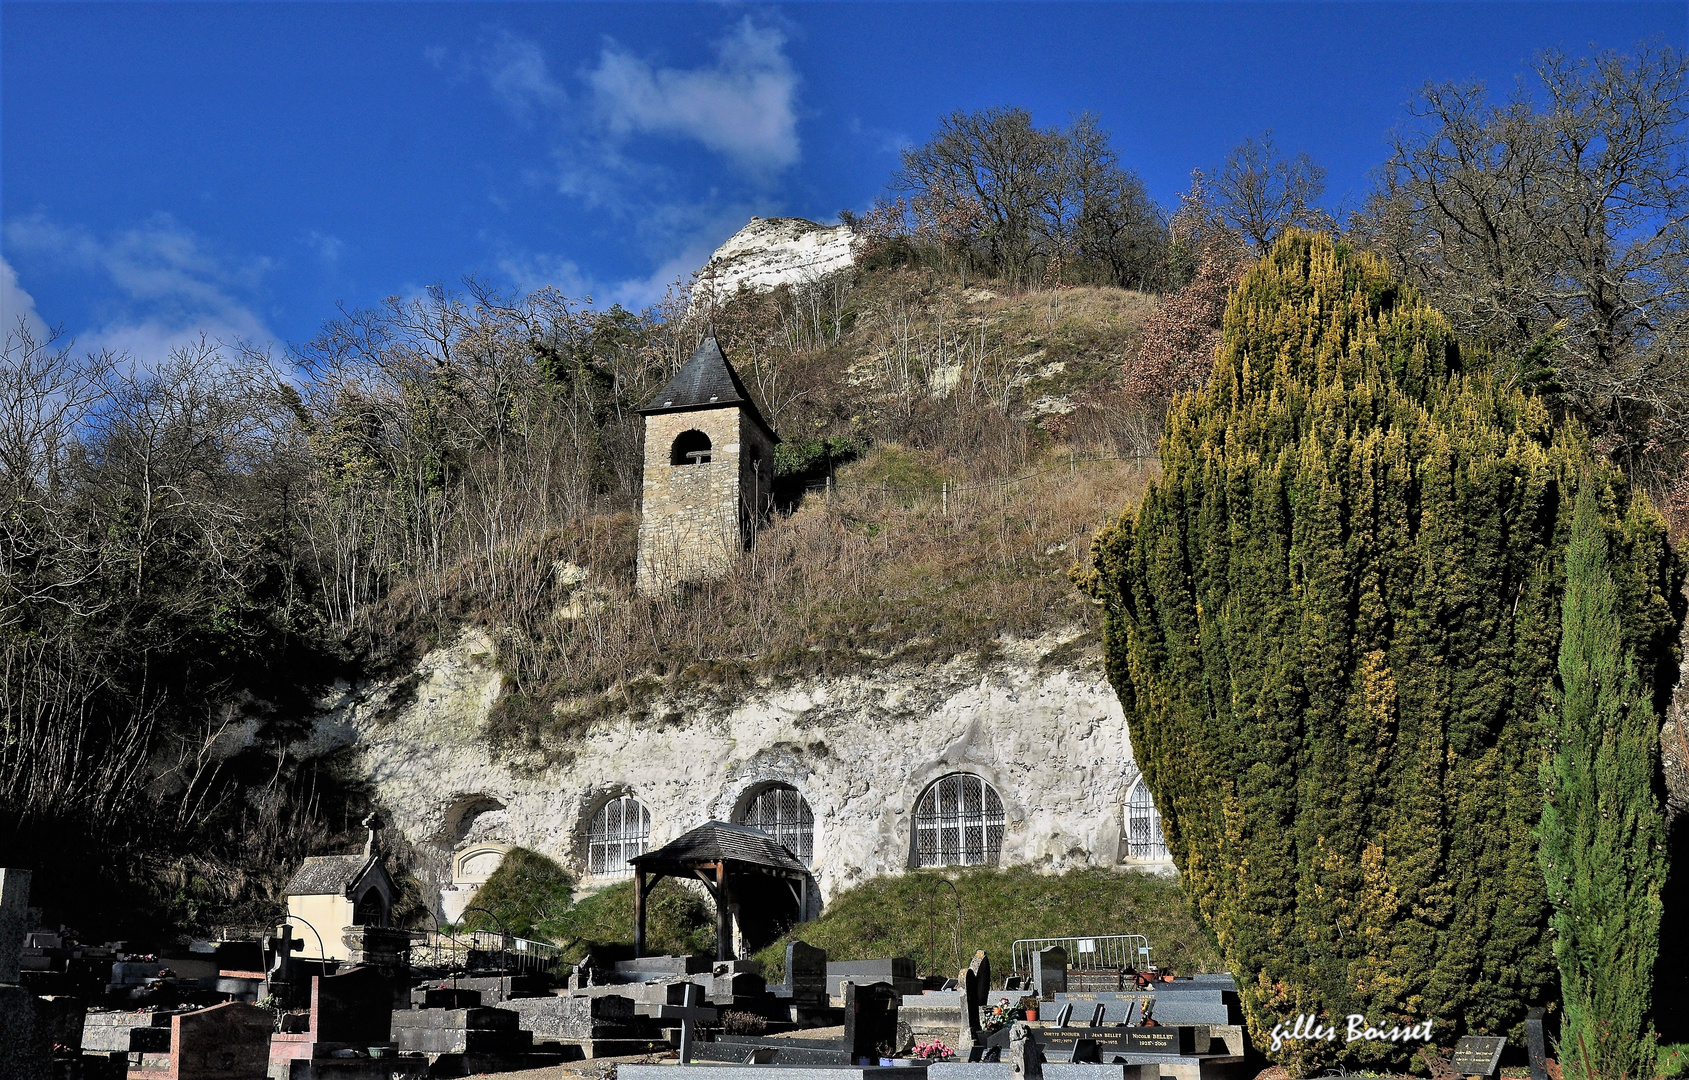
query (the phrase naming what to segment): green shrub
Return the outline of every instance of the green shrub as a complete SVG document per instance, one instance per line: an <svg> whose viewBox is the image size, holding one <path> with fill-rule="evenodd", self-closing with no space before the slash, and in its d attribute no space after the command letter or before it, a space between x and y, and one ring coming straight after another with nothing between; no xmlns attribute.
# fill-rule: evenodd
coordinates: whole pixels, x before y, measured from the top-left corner
<svg viewBox="0 0 1689 1080"><path fill-rule="evenodd" d="M1031 867L981 868L950 872L920 871L867 881L836 896L819 919L801 925L757 955L775 981L783 976L785 946L794 938L827 950L830 961L903 956L914 958L921 973L953 977L978 949L985 948L997 972L1009 969L1011 942L1017 938L1136 933L1148 936L1156 963L1181 973L1221 970L1219 953L1195 920L1177 881L1136 872L1087 869L1056 875L1041 874ZM961 917L959 941L957 931L958 903Z"/></svg>
<svg viewBox="0 0 1689 1080"><path fill-rule="evenodd" d="M1626 614L1648 598L1632 595L1636 578L1625 569L1664 561L1664 526L1639 499L1611 537L1599 509L1595 483L1580 485L1568 554L1559 675L1545 718L1553 745L1541 772L1548 800L1542 818L1540 855L1552 908L1553 947L1560 968L1564 1009L1557 1054L1568 1078L1647 1077L1656 1061L1650 997L1662 910L1661 895L1666 875L1665 821L1658 795L1660 717L1652 701L1653 678L1636 661L1651 654L1651 642L1628 633Z"/></svg>
<svg viewBox="0 0 1689 1080"><path fill-rule="evenodd" d="M535 937L537 927L570 909L575 882L571 875L553 860L526 848L516 847L506 853L499 866L475 894L472 906L486 911L466 911L458 927L464 930L504 930L521 937Z"/></svg>
<svg viewBox="0 0 1689 1080"><path fill-rule="evenodd" d="M570 964L591 953L597 962L632 956L633 924L633 883L623 882L583 898L560 916L546 921L539 929L545 939L561 946ZM651 954L714 954L716 945L715 911L708 899L670 879L663 879L647 896L647 952Z"/></svg>
<svg viewBox="0 0 1689 1080"><path fill-rule="evenodd" d="M1533 833L1543 810L1544 702L1558 652L1570 497L1586 474L1616 495L1601 516L1614 531L1627 516L1624 483L1572 428L1556 428L1543 404L1463 358L1446 319L1374 259L1324 238L1293 232L1247 275L1228 306L1211 382L1174 403L1162 442L1162 472L1140 505L1097 538L1085 587L1105 604L1104 656L1182 878L1238 981L1254 1041L1294 1014L1365 1014L1376 1026L1439 1018L1439 1043L1467 1030L1507 1032L1555 995L1557 970L1546 937L1549 904ZM1657 545L1642 548L1626 573L1625 636L1636 643L1655 704L1670 686L1679 574ZM1304 1071L1348 1060L1405 1065L1402 1048L1387 1043L1287 1042L1275 1059Z"/></svg>

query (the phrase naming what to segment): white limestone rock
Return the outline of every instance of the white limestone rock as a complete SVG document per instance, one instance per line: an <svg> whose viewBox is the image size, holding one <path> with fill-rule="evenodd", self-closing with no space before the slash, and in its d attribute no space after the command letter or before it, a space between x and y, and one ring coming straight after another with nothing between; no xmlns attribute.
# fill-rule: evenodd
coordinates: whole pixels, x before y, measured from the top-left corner
<svg viewBox="0 0 1689 1080"><path fill-rule="evenodd" d="M1004 644L988 666L963 657L932 665L892 665L843 678L792 682L726 709L681 701L660 702L645 719L598 719L560 748L566 764L548 765L529 755L493 752L485 725L502 683L488 639L477 630L420 660L416 697L397 709L389 685L343 690L317 721L316 746L351 745L395 827L427 861L444 868L455 845L469 839L524 846L555 858L591 887L610 883L586 878L586 833L591 817L608 798L630 792L651 812L650 848L658 846L711 819L731 820L765 783L778 782L797 788L815 817L813 869L823 900L866 878L899 873L911 864L913 811L920 796L939 777L959 770L979 775L995 787L1005 807L1002 865L1028 864L1047 871L1121 864L1124 799L1137 774L1122 708L1095 657L1054 665L1039 662L1072 637L1072 632ZM494 806L463 835L466 808ZM1170 873L1165 863L1143 868Z"/></svg>
<svg viewBox="0 0 1689 1080"><path fill-rule="evenodd" d="M693 300L694 308L712 295L725 301L743 285L757 292L769 292L782 285L799 285L851 269L862 242L848 225L826 226L800 218L752 218L748 224L718 248L703 268Z"/></svg>

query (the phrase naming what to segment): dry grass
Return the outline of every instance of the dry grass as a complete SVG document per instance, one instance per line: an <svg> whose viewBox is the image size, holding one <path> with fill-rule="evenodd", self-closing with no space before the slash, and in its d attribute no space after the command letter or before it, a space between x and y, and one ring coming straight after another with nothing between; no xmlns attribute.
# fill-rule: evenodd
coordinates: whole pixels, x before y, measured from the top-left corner
<svg viewBox="0 0 1689 1080"><path fill-rule="evenodd" d="M943 472L928 456L885 446L842 473L834 497L811 499L795 513L770 524L729 575L654 601L633 596L632 518L592 521L575 537L556 539L545 556L589 567L589 577L572 589L552 588L519 609L505 602L486 612L515 685L495 711L494 734L507 744L557 748L558 738L607 713L645 713L656 700L689 697L725 704L778 679L837 676L894 663L934 663L960 656L989 657L1001 641L1074 625L1092 628L1092 607L1069 583L1066 572L1085 551L1095 530L1138 498L1149 475L1145 465L1119 460L1077 462L1065 451L1042 456L1016 481L956 485L946 502L940 488L897 486L873 480L895 462L901 472L927 476Z"/></svg>

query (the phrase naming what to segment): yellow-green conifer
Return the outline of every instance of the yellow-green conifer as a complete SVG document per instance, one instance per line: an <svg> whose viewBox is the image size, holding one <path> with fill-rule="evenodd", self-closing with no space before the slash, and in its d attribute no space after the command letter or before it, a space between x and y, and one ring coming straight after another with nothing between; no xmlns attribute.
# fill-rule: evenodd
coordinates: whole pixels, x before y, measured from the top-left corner
<svg viewBox="0 0 1689 1080"><path fill-rule="evenodd" d="M1534 834L1543 810L1544 705L1558 656L1570 498L1586 474L1623 489L1575 431L1558 428L1542 404L1463 356L1446 319L1372 257L1321 236L1293 232L1248 274L1230 303L1210 384L1173 404L1162 444L1162 473L1140 505L1098 536L1085 586L1105 602L1104 654L1177 867L1238 980L1254 1040L1266 1051L1272 1025L1305 1012L1336 1020L1357 1012L1382 1028L1436 1018L1439 1043L1466 1030L1505 1033L1554 996L1558 974L1547 936L1549 904ZM1663 658L1675 641L1677 571L1662 543L1625 564L1627 605L1620 616L1644 657ZM1274 1058L1309 1069L1343 1056L1356 1064L1403 1060L1396 1043L1288 1042ZM1644 669L1656 692L1669 664Z"/></svg>

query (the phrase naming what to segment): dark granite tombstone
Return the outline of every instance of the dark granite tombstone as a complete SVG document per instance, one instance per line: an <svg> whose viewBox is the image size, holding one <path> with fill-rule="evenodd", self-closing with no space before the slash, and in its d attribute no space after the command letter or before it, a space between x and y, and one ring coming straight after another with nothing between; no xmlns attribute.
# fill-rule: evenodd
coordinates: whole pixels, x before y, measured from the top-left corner
<svg viewBox="0 0 1689 1080"><path fill-rule="evenodd" d="M844 1000L844 1029L843 1042L849 1053L852 1063L858 1063L865 1059L875 1061L894 1052L897 1035L897 1012L899 996L891 986L875 983L859 986L847 980L840 985Z"/></svg>
<svg viewBox="0 0 1689 1080"><path fill-rule="evenodd" d="M801 941L794 941L788 945L786 952L785 983L767 988L778 998L789 1000L795 1004L817 1005L824 1004L827 993L826 966L826 951L809 945Z"/></svg>
<svg viewBox="0 0 1689 1080"><path fill-rule="evenodd" d="M1451 1067L1461 1076L1490 1076L1495 1074L1502 1053L1506 1044L1506 1038L1497 1036L1476 1036L1468 1035L1458 1040L1450 1060Z"/></svg>
<svg viewBox="0 0 1689 1080"><path fill-rule="evenodd" d="M1546 1064L1545 1010L1539 1007L1528 1010L1525 1028L1531 1080L1548 1080Z"/></svg>
<svg viewBox="0 0 1689 1080"><path fill-rule="evenodd" d="M28 900L30 895L32 871L15 868L0 868L0 985L18 985L24 938L29 928Z"/></svg>
<svg viewBox="0 0 1689 1080"><path fill-rule="evenodd" d="M270 1046L269 1061L279 1066L292 1061L328 1061L339 1050L367 1051L368 1047L389 1045L393 1000L392 983L375 968L359 967L338 975L313 977L308 1021L303 1031L285 1031L275 1034Z"/></svg>
<svg viewBox="0 0 1689 1080"><path fill-rule="evenodd" d="M1035 953L1033 959L1033 987L1040 1000L1053 1000L1055 994L1066 992L1068 956L1065 950L1059 946L1049 946Z"/></svg>

